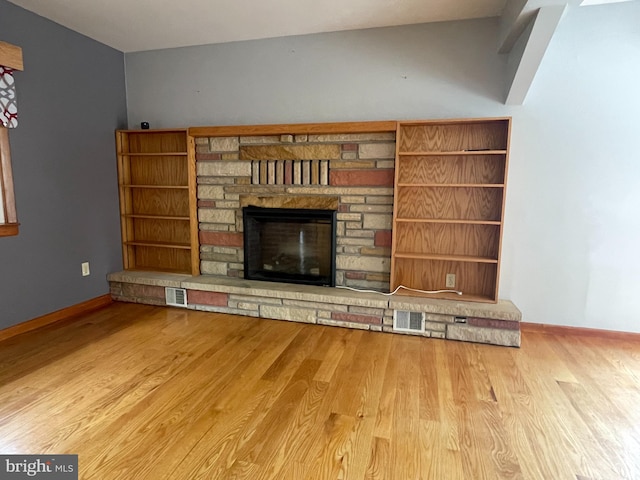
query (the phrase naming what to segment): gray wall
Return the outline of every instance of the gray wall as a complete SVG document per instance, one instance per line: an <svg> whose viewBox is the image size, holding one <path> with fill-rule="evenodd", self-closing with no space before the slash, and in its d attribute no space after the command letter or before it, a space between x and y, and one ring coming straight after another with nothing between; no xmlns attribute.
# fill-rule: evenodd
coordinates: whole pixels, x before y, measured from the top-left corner
<svg viewBox="0 0 640 480"><path fill-rule="evenodd" d="M559 27L524 106L508 107L503 104L506 58L497 54L498 22L493 19L346 32L126 54L129 124L134 127L144 120L156 127L238 124L513 115L512 148L504 240L500 296L514 301L522 309L525 321L640 332L637 320L640 309L640 165L638 154L638 113L640 109L640 20L640 1L593 7L570 8Z"/></svg>
<svg viewBox="0 0 640 480"><path fill-rule="evenodd" d="M122 269L121 259L116 164L114 149L114 129L126 127L126 106L123 54L7 2L0 0L0 39L23 47L25 71L16 73L19 111L19 127L10 133L14 179L20 234L16 237L0 237L0 329L109 293L106 273ZM89 277L81 277L82 261L90 261L91 273Z"/></svg>
<svg viewBox="0 0 640 480"><path fill-rule="evenodd" d="M153 127L166 127L229 124L313 122L480 115L499 105L503 94L503 73L507 63L494 52L496 19L330 33L126 54L129 123L132 128L148 120Z"/></svg>
<svg viewBox="0 0 640 480"><path fill-rule="evenodd" d="M638 150L640 99L640 2L625 3L568 9L552 41L524 106L511 110L516 127L513 137L506 234L503 293L516 301L530 321L640 332L640 163Z"/></svg>

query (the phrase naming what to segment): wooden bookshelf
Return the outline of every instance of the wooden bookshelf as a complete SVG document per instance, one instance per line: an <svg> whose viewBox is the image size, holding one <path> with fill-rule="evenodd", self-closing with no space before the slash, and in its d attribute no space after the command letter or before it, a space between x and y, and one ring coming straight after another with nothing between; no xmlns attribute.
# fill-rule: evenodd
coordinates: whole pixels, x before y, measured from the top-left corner
<svg viewBox="0 0 640 480"><path fill-rule="evenodd" d="M188 139L186 129L170 130L124 130L116 132L124 268L131 270L151 270L198 275L199 271L197 235L192 234L196 208L195 187L195 168L188 153Z"/></svg>
<svg viewBox="0 0 640 480"><path fill-rule="evenodd" d="M463 294L449 293L428 294L428 297L487 302L497 302L501 244L510 132L511 118L399 122L397 130L391 277L391 289L401 285L414 289L429 291L444 290L457 290ZM446 286L447 275L455 275L455 286Z"/></svg>

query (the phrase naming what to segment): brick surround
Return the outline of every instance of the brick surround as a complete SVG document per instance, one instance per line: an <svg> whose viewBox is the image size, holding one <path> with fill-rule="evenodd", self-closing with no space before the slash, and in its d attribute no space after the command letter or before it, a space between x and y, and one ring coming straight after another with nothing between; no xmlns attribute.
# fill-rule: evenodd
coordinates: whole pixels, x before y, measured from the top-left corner
<svg viewBox="0 0 640 480"><path fill-rule="evenodd" d="M242 207L248 205L294 208L329 208L338 210L336 266L336 285L383 291L389 291L391 221L393 206L393 170L395 151L395 133L251 136L196 138L197 184L201 274L238 278L243 277Z"/></svg>

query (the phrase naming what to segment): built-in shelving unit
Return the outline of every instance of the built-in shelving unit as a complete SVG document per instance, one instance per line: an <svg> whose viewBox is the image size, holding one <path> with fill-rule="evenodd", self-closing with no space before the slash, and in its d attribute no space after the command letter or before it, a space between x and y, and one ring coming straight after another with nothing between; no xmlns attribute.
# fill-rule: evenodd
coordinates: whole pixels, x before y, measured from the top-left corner
<svg viewBox="0 0 640 480"><path fill-rule="evenodd" d="M116 132L124 268L131 270L150 270L191 274L199 274L195 181L195 161L188 153L188 138L186 129L169 130L122 130Z"/></svg>
<svg viewBox="0 0 640 480"><path fill-rule="evenodd" d="M400 285L419 290L458 290L463 294L450 293L428 294L433 298L440 298L492 302L497 301L500 254L511 119L507 118L491 119L399 122L397 130L391 280L392 290ZM455 285L447 284L447 279L455 278Z"/></svg>

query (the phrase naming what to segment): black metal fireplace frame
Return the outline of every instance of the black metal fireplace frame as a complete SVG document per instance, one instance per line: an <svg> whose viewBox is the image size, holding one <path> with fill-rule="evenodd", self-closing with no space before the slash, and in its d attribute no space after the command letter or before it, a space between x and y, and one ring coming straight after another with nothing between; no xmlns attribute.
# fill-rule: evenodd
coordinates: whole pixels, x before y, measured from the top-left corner
<svg viewBox="0 0 640 480"><path fill-rule="evenodd" d="M244 278L250 280L256 280L287 283L292 283L334 287L336 279L336 236L337 214L336 210L305 209L275 208L248 206L243 208L244 272ZM321 220L329 221L331 226L331 259L329 275L284 274L280 272L275 273L264 269L253 271L249 268L249 248L250 240L248 236L249 232L247 226L248 220L267 221L281 221L285 215L293 222L307 222Z"/></svg>

